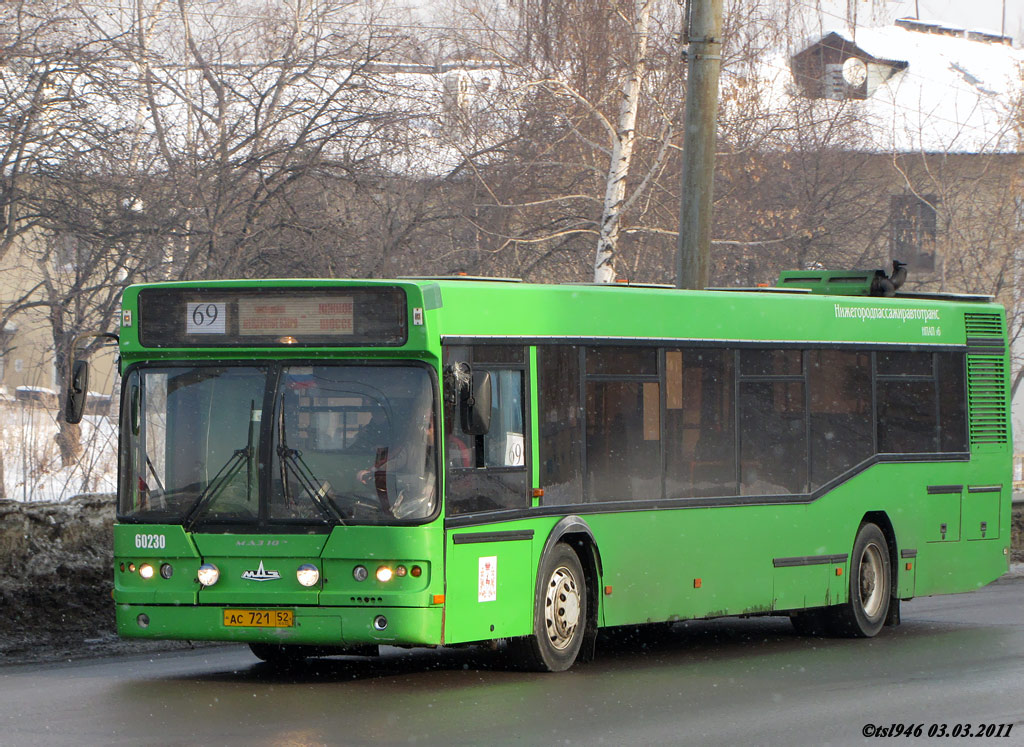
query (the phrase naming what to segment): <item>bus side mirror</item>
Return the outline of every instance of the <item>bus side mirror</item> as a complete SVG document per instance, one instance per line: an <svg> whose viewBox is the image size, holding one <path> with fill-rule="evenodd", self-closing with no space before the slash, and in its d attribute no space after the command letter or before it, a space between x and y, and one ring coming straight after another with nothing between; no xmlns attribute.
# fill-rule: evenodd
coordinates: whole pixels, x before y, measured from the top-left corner
<svg viewBox="0 0 1024 747"><path fill-rule="evenodd" d="M73 362L72 371L66 394L65 415L66 422L70 424L78 424L82 419L87 395L89 372L86 360L77 359Z"/></svg>
<svg viewBox="0 0 1024 747"><path fill-rule="evenodd" d="M88 365L86 360L74 358L81 341L87 338L104 338L118 344L120 338L114 333L83 333L78 335L72 340L69 356L73 361L70 378L66 394L64 413L65 421L70 424L79 424L84 412L88 386Z"/></svg>
<svg viewBox="0 0 1024 747"><path fill-rule="evenodd" d="M462 431L468 435L479 436L487 434L490 428L492 392L489 372L475 372L460 393L460 416Z"/></svg>

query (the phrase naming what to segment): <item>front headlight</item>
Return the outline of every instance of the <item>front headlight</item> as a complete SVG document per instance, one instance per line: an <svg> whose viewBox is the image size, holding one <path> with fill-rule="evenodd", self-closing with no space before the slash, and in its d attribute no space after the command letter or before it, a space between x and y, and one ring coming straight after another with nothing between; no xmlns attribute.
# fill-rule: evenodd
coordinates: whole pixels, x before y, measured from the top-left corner
<svg viewBox="0 0 1024 747"><path fill-rule="evenodd" d="M198 570L197 576L198 580L202 586L207 587L214 585L219 580L219 570L215 565L207 563L202 565Z"/></svg>
<svg viewBox="0 0 1024 747"><path fill-rule="evenodd" d="M315 565L309 564L302 564L297 570L297 579L300 584L306 587L311 587L318 583L320 574L318 569Z"/></svg>

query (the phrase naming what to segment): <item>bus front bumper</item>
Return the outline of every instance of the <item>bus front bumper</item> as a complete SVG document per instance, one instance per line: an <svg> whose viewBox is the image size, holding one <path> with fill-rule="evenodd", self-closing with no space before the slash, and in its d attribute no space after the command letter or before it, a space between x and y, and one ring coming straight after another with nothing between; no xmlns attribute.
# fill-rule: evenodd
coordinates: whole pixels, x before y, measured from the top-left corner
<svg viewBox="0 0 1024 747"><path fill-rule="evenodd" d="M230 626L225 624L226 605L210 605L200 606L116 604L117 631L122 637L181 640L309 644L331 646L349 646L365 644L396 645L438 645L442 643L443 610L441 606L426 608L370 607L280 607L233 605L230 609L288 610L294 613L292 625L287 627L260 627ZM387 626L381 629L382 617Z"/></svg>

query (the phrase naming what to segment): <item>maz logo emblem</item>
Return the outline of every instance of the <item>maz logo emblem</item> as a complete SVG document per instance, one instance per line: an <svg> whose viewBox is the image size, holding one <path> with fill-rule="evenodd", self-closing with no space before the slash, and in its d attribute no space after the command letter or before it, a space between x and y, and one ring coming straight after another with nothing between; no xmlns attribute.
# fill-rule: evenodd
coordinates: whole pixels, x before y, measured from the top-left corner
<svg viewBox="0 0 1024 747"><path fill-rule="evenodd" d="M257 570L248 570L244 571L241 577L247 580L262 581L279 580L281 576L279 572L275 570L265 570L262 560Z"/></svg>

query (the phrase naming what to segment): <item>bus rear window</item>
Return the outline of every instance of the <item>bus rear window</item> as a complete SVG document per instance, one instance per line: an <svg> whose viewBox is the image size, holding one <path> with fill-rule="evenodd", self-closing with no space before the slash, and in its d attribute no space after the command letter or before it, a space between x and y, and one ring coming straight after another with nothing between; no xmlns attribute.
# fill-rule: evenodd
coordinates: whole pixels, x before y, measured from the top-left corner
<svg viewBox="0 0 1024 747"><path fill-rule="evenodd" d="M154 288L142 290L139 296L139 331L141 343L147 347L164 348L209 347L400 346L407 341L406 295L401 288L284 288L280 289Z"/></svg>

